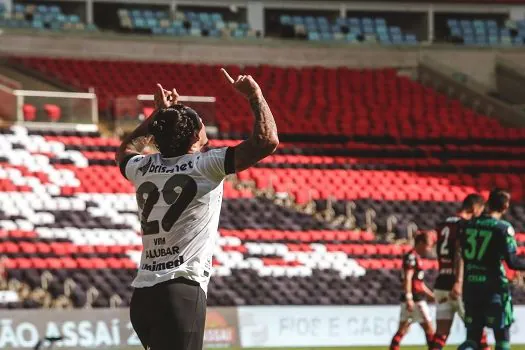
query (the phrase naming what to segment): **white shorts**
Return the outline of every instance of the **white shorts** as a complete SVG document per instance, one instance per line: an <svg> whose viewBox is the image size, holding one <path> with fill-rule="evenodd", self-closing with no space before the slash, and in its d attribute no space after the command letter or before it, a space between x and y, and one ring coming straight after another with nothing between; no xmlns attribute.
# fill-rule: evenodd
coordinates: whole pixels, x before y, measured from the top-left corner
<svg viewBox="0 0 525 350"><path fill-rule="evenodd" d="M451 299L449 295L451 291L441 290L435 290L434 292L436 303L436 320L453 320L456 312L462 320L464 319L465 311L462 299L456 300Z"/></svg>
<svg viewBox="0 0 525 350"><path fill-rule="evenodd" d="M401 306L400 321L402 322L407 321L421 323L427 322L431 322L430 310L427 301L419 301L415 303L413 311L411 312L408 311L406 302L402 302Z"/></svg>

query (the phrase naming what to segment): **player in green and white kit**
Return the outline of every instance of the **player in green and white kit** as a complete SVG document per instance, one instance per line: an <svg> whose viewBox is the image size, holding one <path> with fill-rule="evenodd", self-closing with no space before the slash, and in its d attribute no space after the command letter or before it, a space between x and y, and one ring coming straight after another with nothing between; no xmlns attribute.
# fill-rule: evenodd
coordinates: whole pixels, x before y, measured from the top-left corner
<svg viewBox="0 0 525 350"><path fill-rule="evenodd" d="M467 341L457 349L463 350L479 348L484 326L493 329L496 342L496 350L503 350L510 349L510 327L514 319L509 283L503 263L505 261L509 268L516 270L525 270L525 260L516 258L517 243L514 236L515 232L511 224L500 219L509 208L510 202L510 193L497 189L491 192L487 203L488 211L484 214L467 222L463 227L460 235L462 255L464 264L463 298L465 306L465 323L467 330Z"/></svg>

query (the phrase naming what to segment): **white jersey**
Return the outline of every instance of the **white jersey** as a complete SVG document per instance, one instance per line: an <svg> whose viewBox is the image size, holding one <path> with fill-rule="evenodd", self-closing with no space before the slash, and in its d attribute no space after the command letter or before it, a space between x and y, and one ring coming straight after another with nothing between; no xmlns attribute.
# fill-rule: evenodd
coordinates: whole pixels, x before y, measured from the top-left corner
<svg viewBox="0 0 525 350"><path fill-rule="evenodd" d="M226 175L225 162L227 148L220 148L201 153L190 154L171 158L162 158L160 154L133 156L125 166L125 176L135 185L142 229L143 250L137 275L131 286L138 288L147 287L176 278L181 277L198 282L206 293L211 273L213 251L218 232L218 225L223 193L223 181Z"/></svg>

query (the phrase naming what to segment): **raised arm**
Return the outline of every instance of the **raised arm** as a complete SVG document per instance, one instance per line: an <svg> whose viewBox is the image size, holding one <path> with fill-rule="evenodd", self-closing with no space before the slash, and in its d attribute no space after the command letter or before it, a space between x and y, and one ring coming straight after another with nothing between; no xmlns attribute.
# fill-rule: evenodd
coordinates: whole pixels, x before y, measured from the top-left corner
<svg viewBox="0 0 525 350"><path fill-rule="evenodd" d="M115 155L116 164L120 166L125 159L141 153L141 149L137 148L136 140L140 138L148 135L148 130L150 122L153 120L153 116L147 118L123 140L118 150ZM177 102L179 96L176 90L168 91L164 89L160 84L157 84L157 89L154 95L155 110L162 108L169 107Z"/></svg>
<svg viewBox="0 0 525 350"><path fill-rule="evenodd" d="M252 135L247 139L233 148L234 152L234 160L235 172L240 172L254 165L274 152L278 146L279 142L276 124L269 106L264 97L258 84L250 75L246 76L242 75L235 80L222 68L223 74L228 83L232 85L236 90L248 99L255 119Z"/></svg>

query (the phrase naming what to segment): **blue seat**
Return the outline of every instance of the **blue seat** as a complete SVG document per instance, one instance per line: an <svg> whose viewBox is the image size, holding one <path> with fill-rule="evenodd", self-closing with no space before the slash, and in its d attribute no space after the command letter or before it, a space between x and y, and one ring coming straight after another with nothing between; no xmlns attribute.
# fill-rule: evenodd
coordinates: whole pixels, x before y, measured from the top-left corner
<svg viewBox="0 0 525 350"><path fill-rule="evenodd" d="M71 23L75 24L80 23L80 17L77 15L72 14L74 15L69 15L67 19L67 21L69 21Z"/></svg>
<svg viewBox="0 0 525 350"><path fill-rule="evenodd" d="M360 26L351 26L350 28L350 32L355 33L357 35L362 34L362 31Z"/></svg>
<svg viewBox="0 0 525 350"><path fill-rule="evenodd" d="M151 27L152 34L157 35L161 35L165 34L165 32L164 28L158 27L153 27L152 29Z"/></svg>
<svg viewBox="0 0 525 350"><path fill-rule="evenodd" d="M523 39L523 37L519 36L517 36L513 38L513 44L516 46L522 46L524 42Z"/></svg>
<svg viewBox="0 0 525 350"><path fill-rule="evenodd" d="M159 26L158 20L155 18L147 18L146 20L146 24L148 28L154 28Z"/></svg>
<svg viewBox="0 0 525 350"><path fill-rule="evenodd" d="M473 45L475 44L475 40L473 36L469 35L467 35L463 38L464 40L465 45Z"/></svg>
<svg viewBox="0 0 525 350"><path fill-rule="evenodd" d="M61 8L59 6L53 5L54 6L50 6L49 11L54 14L57 14L62 13Z"/></svg>
<svg viewBox="0 0 525 350"><path fill-rule="evenodd" d="M329 24L324 23L322 24L318 24L318 29L319 27L320 32L329 32L330 30Z"/></svg>
<svg viewBox="0 0 525 350"><path fill-rule="evenodd" d="M318 32L312 31L314 32L308 32L308 40L313 41L318 41L320 40L320 36Z"/></svg>
<svg viewBox="0 0 525 350"><path fill-rule="evenodd" d="M174 28L182 28L183 26L183 22L180 20L173 20L172 24L171 22L171 27Z"/></svg>
<svg viewBox="0 0 525 350"><path fill-rule="evenodd" d="M316 19L318 24L324 26L324 25L328 26L329 24L329 22L327 18L323 16L318 16Z"/></svg>
<svg viewBox="0 0 525 350"><path fill-rule="evenodd" d="M354 26L361 27L361 22L359 18L352 17L348 19L348 22L350 26Z"/></svg>
<svg viewBox="0 0 525 350"><path fill-rule="evenodd" d="M238 28L233 31L232 36L235 38L241 38L246 37L246 32L243 30Z"/></svg>
<svg viewBox="0 0 525 350"><path fill-rule="evenodd" d="M211 22L211 18L210 14L205 12L201 12L200 14L199 12L199 17L200 21L204 23Z"/></svg>
<svg viewBox="0 0 525 350"><path fill-rule="evenodd" d="M494 20L487 20L486 23L487 27L490 28L498 28L498 25L496 21Z"/></svg>
<svg viewBox="0 0 525 350"><path fill-rule="evenodd" d="M476 36L475 39L476 44L481 45L485 45L489 42L488 41L487 37L483 36Z"/></svg>
<svg viewBox="0 0 525 350"><path fill-rule="evenodd" d="M189 21L198 21L199 18L198 14L192 11L190 11L185 13L186 17Z"/></svg>
<svg viewBox="0 0 525 350"><path fill-rule="evenodd" d="M354 33L350 33L346 34L346 38L345 36L346 41L351 42L357 42L357 35Z"/></svg>
<svg viewBox="0 0 525 350"><path fill-rule="evenodd" d="M222 14L218 13L212 13L211 16L212 21L214 22L223 21L223 17Z"/></svg>
<svg viewBox="0 0 525 350"><path fill-rule="evenodd" d="M363 26L372 26L374 25L374 21L371 19L373 18L365 17L363 19L362 17L362 22Z"/></svg>
<svg viewBox="0 0 525 350"><path fill-rule="evenodd" d="M338 17L336 20L336 24L340 26L348 25L347 24L347 20L346 18Z"/></svg>
<svg viewBox="0 0 525 350"><path fill-rule="evenodd" d="M250 29L248 23L239 23L238 26L238 28L246 32Z"/></svg>
<svg viewBox="0 0 525 350"><path fill-rule="evenodd" d="M374 20L375 21L375 25L378 27L383 26L387 26L386 20L383 18L379 17Z"/></svg>
<svg viewBox="0 0 525 350"><path fill-rule="evenodd" d="M499 37L496 35L489 35L488 37L488 41L490 45L494 45L499 44Z"/></svg>
<svg viewBox="0 0 525 350"><path fill-rule="evenodd" d="M281 15L280 18L280 24L285 25L291 25L292 23L292 18L288 15Z"/></svg>
<svg viewBox="0 0 525 350"><path fill-rule="evenodd" d="M472 28L472 21L467 19L464 19L460 21L460 24L462 28Z"/></svg>
<svg viewBox="0 0 525 350"><path fill-rule="evenodd" d="M62 28L62 23L58 22L52 22L50 25L50 29L54 31L60 31Z"/></svg>
<svg viewBox="0 0 525 350"><path fill-rule="evenodd" d="M463 31L463 35L468 35L472 36L474 32L472 27L463 27L462 30Z"/></svg>
<svg viewBox="0 0 525 350"><path fill-rule="evenodd" d="M16 3L14 8L15 10L15 12L25 12L25 5Z"/></svg>
<svg viewBox="0 0 525 350"><path fill-rule="evenodd" d="M391 35L397 34L395 35L401 35L402 33L401 28L397 26L391 26L389 29Z"/></svg>
<svg viewBox="0 0 525 350"><path fill-rule="evenodd" d="M293 16L292 19L292 24L297 25L303 25L304 23L304 18L301 16Z"/></svg>
<svg viewBox="0 0 525 350"><path fill-rule="evenodd" d="M150 19L155 17L154 13L152 13L154 12L150 10L146 10L144 11L143 12L143 17L147 18L145 19Z"/></svg>
<svg viewBox="0 0 525 350"><path fill-rule="evenodd" d="M44 27L44 23L40 20L33 20L32 23L32 27L38 29L43 29Z"/></svg>
<svg viewBox="0 0 525 350"><path fill-rule="evenodd" d="M380 43L385 44L390 44L392 43L388 35L389 34L383 33L385 34L379 34L378 37Z"/></svg>
<svg viewBox="0 0 525 350"><path fill-rule="evenodd" d="M304 22L307 26L307 24L317 24L317 23L316 19L312 16L307 16L304 18Z"/></svg>
<svg viewBox="0 0 525 350"><path fill-rule="evenodd" d="M177 35L177 31L176 28L172 27L167 27L169 28L165 28L164 33L164 34L169 35Z"/></svg>
<svg viewBox="0 0 525 350"><path fill-rule="evenodd" d="M450 28L455 27L459 27L459 23L457 19L448 19L447 22L448 27Z"/></svg>
<svg viewBox="0 0 525 350"><path fill-rule="evenodd" d="M460 30L456 28L457 29L451 29L451 35L459 37L463 36L462 35Z"/></svg>
<svg viewBox="0 0 525 350"><path fill-rule="evenodd" d="M49 7L45 5L38 5L37 7L37 11L41 13L48 13L49 11Z"/></svg>
<svg viewBox="0 0 525 350"><path fill-rule="evenodd" d="M363 32L366 34L370 34L375 33L375 28L371 25L363 25Z"/></svg>
<svg viewBox="0 0 525 350"><path fill-rule="evenodd" d="M191 30L196 29L200 30L201 28L201 23L199 21L195 20L196 21L191 21Z"/></svg>
<svg viewBox="0 0 525 350"><path fill-rule="evenodd" d="M169 17L168 13L165 11L157 10L159 11L155 11L155 17L160 20L161 19L165 19Z"/></svg>
<svg viewBox="0 0 525 350"><path fill-rule="evenodd" d="M388 32L389 34L388 28L384 26L379 26L381 27L376 27L376 33L381 34L379 35L385 34L388 38Z"/></svg>
<svg viewBox="0 0 525 350"><path fill-rule="evenodd" d="M408 44L417 44L418 42L417 38L415 34L406 34L405 37L405 42Z"/></svg>
<svg viewBox="0 0 525 350"><path fill-rule="evenodd" d="M143 17L142 12L142 11L137 9L133 9L131 12L131 16L134 18L139 18Z"/></svg>
<svg viewBox="0 0 525 350"><path fill-rule="evenodd" d="M220 31L217 29L211 29L209 32L209 36L212 37L220 37Z"/></svg>
<svg viewBox="0 0 525 350"><path fill-rule="evenodd" d="M324 40L328 41L329 40L333 40L333 38L332 33L328 32L322 32L321 35L321 39Z"/></svg>
<svg viewBox="0 0 525 350"><path fill-rule="evenodd" d="M395 34L391 36L392 40L393 43L398 45L403 44L404 41L402 35L400 34Z"/></svg>
<svg viewBox="0 0 525 350"><path fill-rule="evenodd" d="M133 27L141 29L146 28L146 22L144 18L134 18L132 22L133 26Z"/></svg>
<svg viewBox="0 0 525 350"><path fill-rule="evenodd" d="M316 23L311 24L311 23L307 24L305 26L308 32L315 31L313 32L318 31L319 28Z"/></svg>
<svg viewBox="0 0 525 350"><path fill-rule="evenodd" d="M477 19L472 22L474 27L477 28L485 28L485 22L486 21Z"/></svg>

